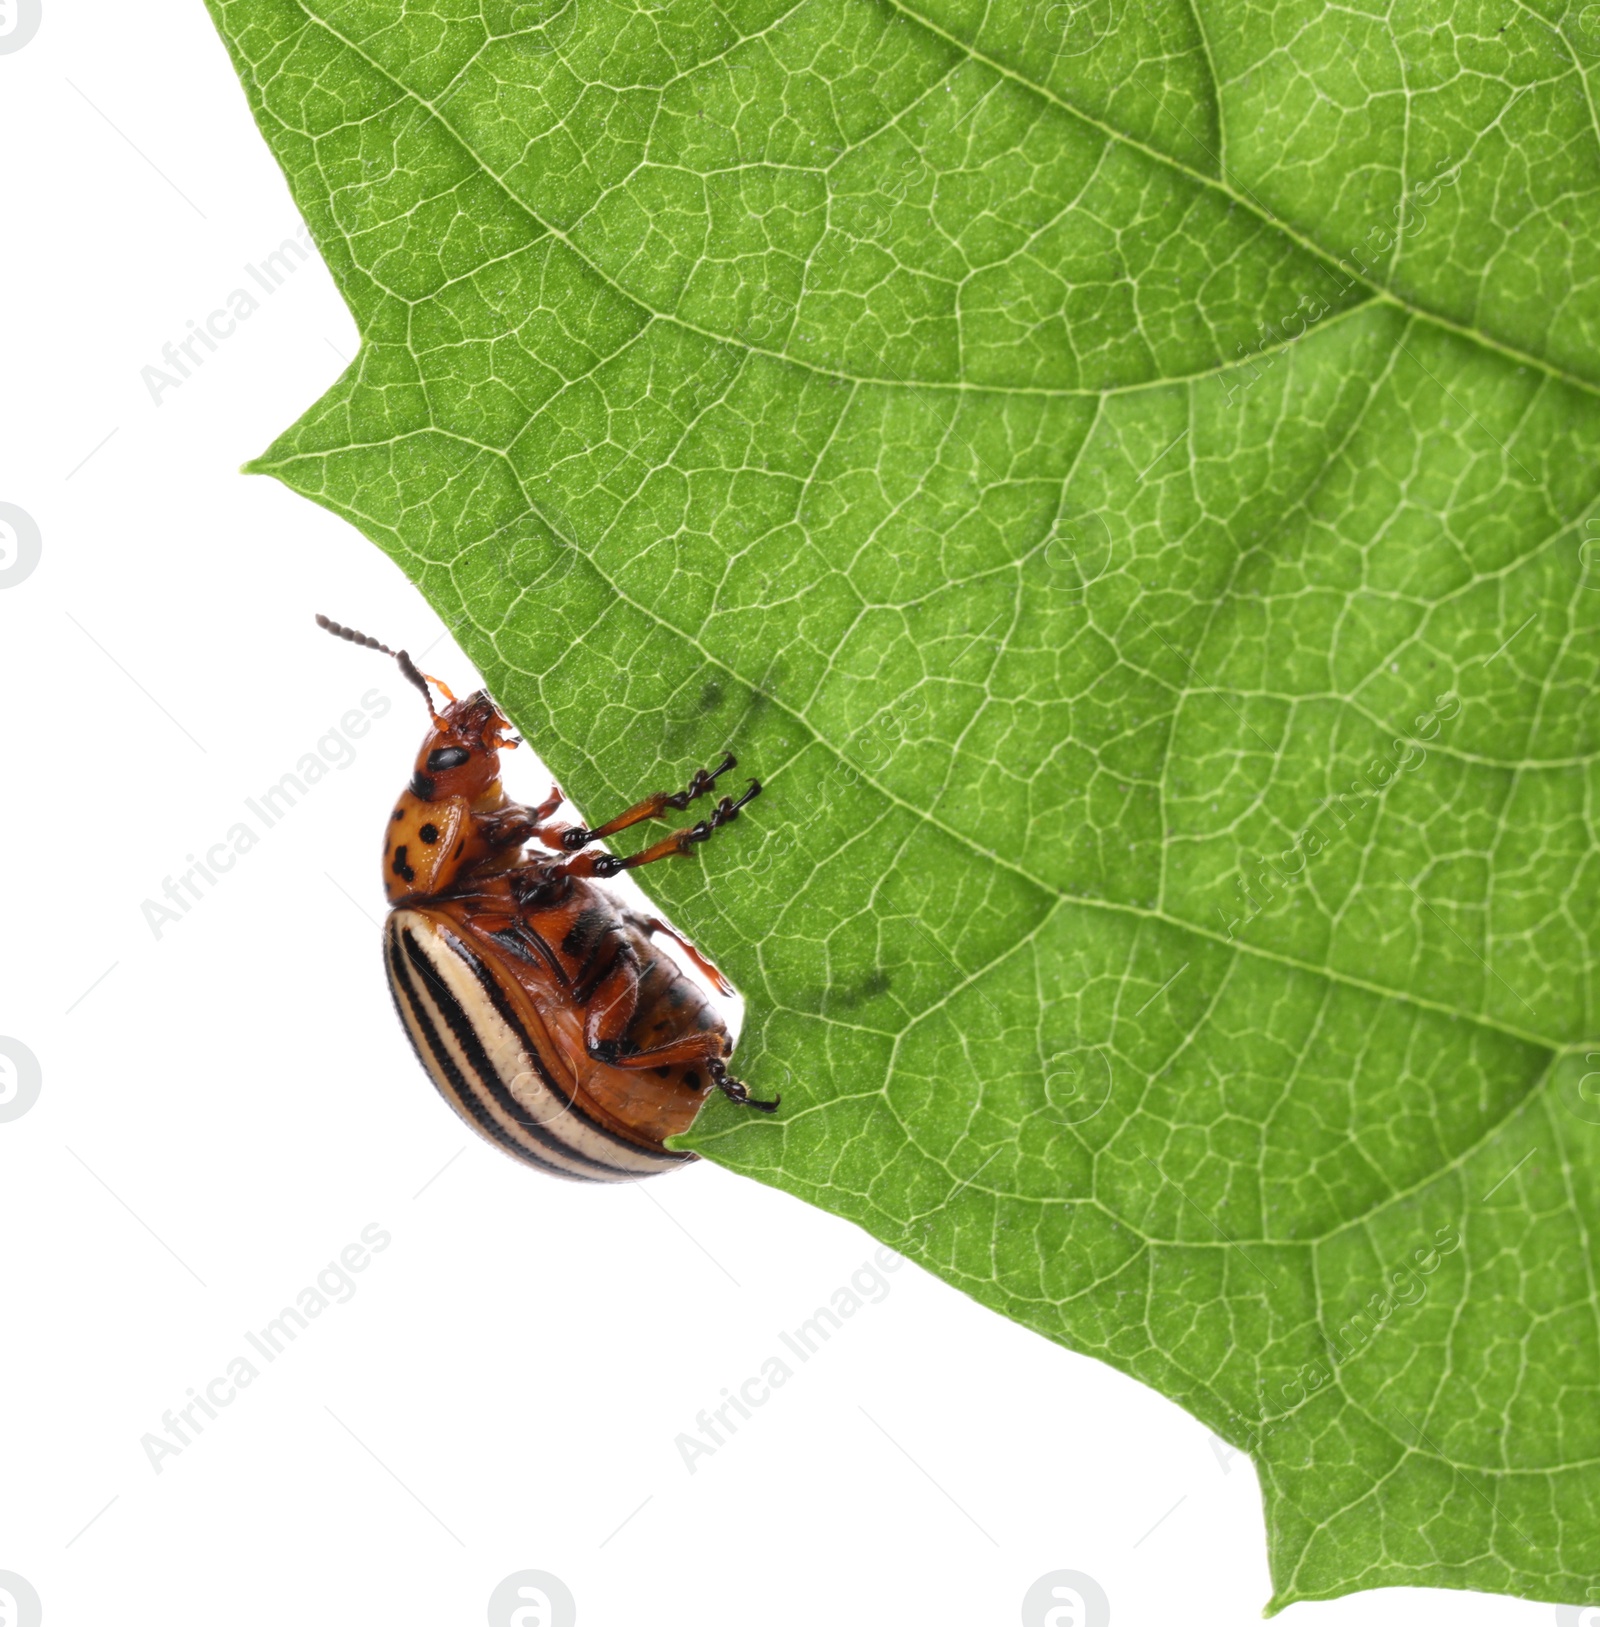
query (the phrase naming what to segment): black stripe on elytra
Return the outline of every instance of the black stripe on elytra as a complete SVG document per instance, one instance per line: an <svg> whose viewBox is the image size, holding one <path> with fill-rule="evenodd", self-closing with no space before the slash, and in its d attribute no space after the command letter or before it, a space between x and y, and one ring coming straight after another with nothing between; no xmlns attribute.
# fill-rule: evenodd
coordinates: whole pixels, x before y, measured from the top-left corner
<svg viewBox="0 0 1600 1627"><path fill-rule="evenodd" d="M430 1047L462 1098L462 1104L487 1135L525 1161L575 1180L597 1180L585 1171L549 1161L510 1134L491 1113L485 1098L498 1099L504 1091L497 1091L498 1078L490 1067L488 1078L482 1071L490 1066L480 1046L474 1046L468 1019L451 991L443 983L409 932L402 932L395 955L405 956L398 973L405 976L413 1010L428 1033ZM428 997L434 1001L457 1043L462 1047L473 1075L471 1088L445 1047L418 996L418 984L412 979L420 979ZM558 1139L539 1134L534 1127L523 1123L535 1140L583 1165L588 1163L612 1172L610 1167L575 1152ZM525 1118L513 1101L512 1112L514 1122Z"/></svg>
<svg viewBox="0 0 1600 1627"><path fill-rule="evenodd" d="M539 1157L502 1128L467 1084L443 1044L398 953L397 934L391 929L386 955L389 965L389 979L401 1024L427 1074L441 1096L463 1109L483 1134L517 1158L551 1174L581 1182L591 1178ZM403 994L416 1028L421 1031L429 1053L425 1055L400 1003ZM454 1096L440 1084L435 1068L450 1081Z"/></svg>
<svg viewBox="0 0 1600 1627"><path fill-rule="evenodd" d="M632 1174L637 1172L580 1150L529 1113L508 1090L484 1048L471 1021L454 994L437 975L410 931L402 933L407 957L420 974L428 979L429 990L475 1074L497 1106L515 1123L548 1148L594 1168L613 1173ZM554 1091L554 1083L537 1051L528 1046L527 1050L544 1082ZM464 948L452 934L440 933L455 953ZM555 1089L556 1099L571 1107L565 1094ZM477 975L487 975L481 966L468 966Z"/></svg>
<svg viewBox="0 0 1600 1627"><path fill-rule="evenodd" d="M491 972L464 942L453 934L441 929L451 948L471 970L484 993L518 1041L525 1053L533 1059L543 1081L554 1094L569 1102L573 1115L598 1134L620 1147L643 1157L669 1163L691 1162L696 1155L638 1145L592 1116L579 1101L569 1096L548 1071L540 1051Z"/></svg>
<svg viewBox="0 0 1600 1627"><path fill-rule="evenodd" d="M588 1182L592 1177L546 1159L526 1147L500 1125L462 1075L444 1045L400 956L397 945L391 947L391 985L402 991L415 1024L421 1030L429 1053L425 1056L410 1025L402 1023L431 1081L440 1094L465 1113L480 1133L520 1160L561 1178ZM435 1069L449 1080L454 1094L441 1084Z"/></svg>

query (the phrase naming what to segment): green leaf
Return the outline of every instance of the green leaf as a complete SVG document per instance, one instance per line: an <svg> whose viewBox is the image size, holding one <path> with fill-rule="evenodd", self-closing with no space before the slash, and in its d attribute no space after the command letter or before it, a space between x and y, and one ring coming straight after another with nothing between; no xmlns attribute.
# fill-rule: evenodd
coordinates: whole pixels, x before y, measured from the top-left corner
<svg viewBox="0 0 1600 1627"><path fill-rule="evenodd" d="M351 520L411 574L584 808L599 817L734 745L767 794L696 863L651 872L653 888L747 991L740 1073L785 1104L773 1122L713 1103L689 1139L704 1154L851 1218L1007 1316L1152 1384L1257 1459L1266 1503L1275 1605L1394 1583L1484 1588L1581 1603L1600 1568L1600 1226L1596 663L1600 576L1584 577L1600 469L1600 10L1437 1L1372 15L1304 0L979 5L978 0L639 0L210 0L259 122L359 323L364 345L350 372L254 465Z"/></svg>

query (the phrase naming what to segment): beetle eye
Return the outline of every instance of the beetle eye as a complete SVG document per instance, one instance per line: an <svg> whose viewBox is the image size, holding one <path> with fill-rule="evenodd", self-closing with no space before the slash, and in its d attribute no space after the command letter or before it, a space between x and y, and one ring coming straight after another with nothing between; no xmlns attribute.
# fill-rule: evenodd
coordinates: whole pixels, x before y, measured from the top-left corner
<svg viewBox="0 0 1600 1627"><path fill-rule="evenodd" d="M428 756L426 766L429 773L442 772L463 765L470 760L470 752L460 747L434 749Z"/></svg>

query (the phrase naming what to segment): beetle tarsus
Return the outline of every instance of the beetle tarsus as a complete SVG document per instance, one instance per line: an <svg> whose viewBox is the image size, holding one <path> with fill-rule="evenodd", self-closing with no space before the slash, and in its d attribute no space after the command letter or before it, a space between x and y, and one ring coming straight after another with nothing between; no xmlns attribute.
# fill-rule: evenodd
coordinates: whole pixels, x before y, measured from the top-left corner
<svg viewBox="0 0 1600 1627"><path fill-rule="evenodd" d="M598 827L573 826L559 833L557 844L566 852L576 852L591 843L615 834L645 820L662 817L666 810L682 811L691 803L711 790L719 777L736 766L736 759L730 751L714 769L697 769L683 791L674 793L656 792Z"/></svg>
<svg viewBox="0 0 1600 1627"><path fill-rule="evenodd" d="M625 857L604 853L587 853L574 857L569 866L571 873L577 876L606 878L670 857L688 854L693 847L708 840L719 829L736 819L740 810L761 792L759 781L752 780L747 790L736 800L731 797L722 797L708 818L668 836L637 854Z"/></svg>
<svg viewBox="0 0 1600 1627"><path fill-rule="evenodd" d="M737 760L731 752L725 755L721 763L714 770L699 769L692 777L688 786L684 791L665 798L665 805L679 811L683 810L693 801L710 790L719 777L737 766Z"/></svg>
<svg viewBox="0 0 1600 1627"><path fill-rule="evenodd" d="M674 843L678 852L686 854L690 846L707 841L714 832L737 818L739 811L761 792L759 781L752 780L744 794L736 800L724 796L718 803L709 818L666 839L666 843ZM639 855L634 862L640 863L651 862L644 855Z"/></svg>
<svg viewBox="0 0 1600 1627"><path fill-rule="evenodd" d="M725 1064L718 1059L712 1059L707 1065L712 1084L717 1088L732 1102L768 1113L776 1111L781 1102L781 1096L767 1101L750 1096L747 1086L743 1082L728 1074Z"/></svg>

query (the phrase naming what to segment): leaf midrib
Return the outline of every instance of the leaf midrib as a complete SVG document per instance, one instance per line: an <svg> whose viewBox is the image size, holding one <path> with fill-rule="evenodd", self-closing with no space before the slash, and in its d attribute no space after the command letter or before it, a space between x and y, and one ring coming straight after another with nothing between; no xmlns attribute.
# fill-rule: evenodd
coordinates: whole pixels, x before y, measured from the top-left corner
<svg viewBox="0 0 1600 1627"><path fill-rule="evenodd" d="M424 110L519 211L560 242L612 292L655 319L673 324L704 339L800 368L821 377L918 389L965 390L1062 398L1127 393L1185 381L1162 377L1096 390L976 385L960 380L943 382L860 378L700 327L675 313L659 311L622 286L561 227L543 218L485 161L432 100L404 84L389 69L329 21L310 10L310 0L294 0L302 15L364 62L402 96ZM958 38L898 0L880 0L909 21L1077 121L1224 198L1320 261L1324 268L1342 276L1337 257L1222 177L1212 177L1078 108L1048 89ZM1383 302L1419 321L1433 324L1515 365L1529 367L1589 395L1600 398L1600 384L1410 300L1369 276L1352 276L1346 287L1365 287L1372 303ZM1204 377L1225 369L1217 368L1193 376ZM1222 96L1216 87L1220 123ZM385 288L387 297L403 298Z"/></svg>
<svg viewBox="0 0 1600 1627"><path fill-rule="evenodd" d="M1222 173L1214 177L1079 108L1050 89L955 36L901 0L879 0L967 56L1077 120L1207 190L1220 195L1320 261L1325 268L1343 276L1338 256L1280 217L1239 186L1229 184L1224 160L1212 153ZM1548 360L1418 303L1369 275L1352 275L1348 285L1366 288L1375 300L1390 305L1417 320L1431 323L1516 364L1531 367L1588 394L1600 397L1600 382L1587 380ZM1212 89L1217 102L1219 131L1223 120L1222 92L1213 75ZM1205 142L1183 127L1202 148ZM1196 17L1197 32L1205 39Z"/></svg>

